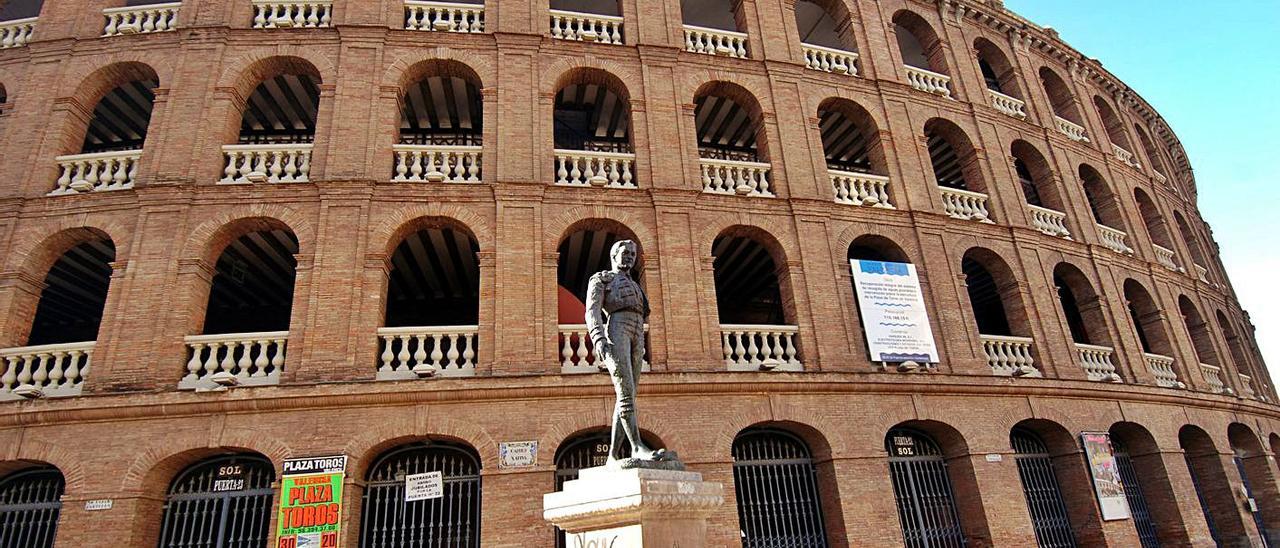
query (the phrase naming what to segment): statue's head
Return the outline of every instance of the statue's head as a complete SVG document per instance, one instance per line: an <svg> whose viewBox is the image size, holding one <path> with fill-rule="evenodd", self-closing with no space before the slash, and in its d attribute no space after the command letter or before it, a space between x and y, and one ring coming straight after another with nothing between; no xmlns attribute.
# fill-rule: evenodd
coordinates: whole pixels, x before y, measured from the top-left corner
<svg viewBox="0 0 1280 548"><path fill-rule="evenodd" d="M634 267L638 258L638 246L633 240L619 240L611 248L610 253L613 269L617 271L629 271Z"/></svg>

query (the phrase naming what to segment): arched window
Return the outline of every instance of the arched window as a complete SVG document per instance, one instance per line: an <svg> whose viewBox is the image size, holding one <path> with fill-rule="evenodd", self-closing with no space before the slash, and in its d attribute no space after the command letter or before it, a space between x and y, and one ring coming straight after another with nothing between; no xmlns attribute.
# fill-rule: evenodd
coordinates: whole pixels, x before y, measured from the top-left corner
<svg viewBox="0 0 1280 548"><path fill-rule="evenodd" d="M401 446L382 454L369 469L362 499L360 548L396 548L404 546L405 539L418 539L424 546L480 547L481 493L480 458L471 447L453 443L432 441ZM405 502L405 476L439 471L443 478L443 496L439 498Z"/></svg>
<svg viewBox="0 0 1280 548"><path fill-rule="evenodd" d="M853 37L849 12L843 2L830 0L798 0L795 4L794 13L797 29L805 54L807 66L813 69L857 75L856 58L857 47Z"/></svg>
<svg viewBox="0 0 1280 548"><path fill-rule="evenodd" d="M131 63L120 67L123 82L104 94L96 104L80 152L84 154L114 151L137 151L143 149L155 97L153 90L159 85L159 79L148 66Z"/></svg>
<svg viewBox="0 0 1280 548"><path fill-rule="evenodd" d="M1106 100L1099 96L1095 95L1093 101L1105 128L1109 139L1113 146L1121 149L1115 152L1122 161L1134 166L1138 165L1132 154L1133 149L1125 130L1125 125L1116 112Z"/></svg>
<svg viewBox="0 0 1280 548"><path fill-rule="evenodd" d="M1180 381L1174 367L1174 349L1166 328L1164 314L1158 307L1148 291L1138 282L1132 279L1126 279L1123 285L1123 293L1130 319L1144 354L1144 360L1159 386L1175 388L1185 388L1185 384Z"/></svg>
<svg viewBox="0 0 1280 548"><path fill-rule="evenodd" d="M437 375L474 375L477 349L480 280L477 242L466 228L448 218L419 219L400 242L391 256L384 325L378 332L381 343L378 378L395 379Z"/></svg>
<svg viewBox="0 0 1280 548"><path fill-rule="evenodd" d="M808 445L798 437L786 431L767 428L751 428L738 434L732 446L734 482L743 548L758 548L781 546L804 548L826 548L827 542L816 470Z"/></svg>
<svg viewBox="0 0 1280 548"><path fill-rule="evenodd" d="M1160 451L1152 435L1143 427L1131 422L1119 422L1109 428L1113 453L1136 531L1143 548L1159 548L1162 540L1170 544L1186 541L1185 531L1180 526L1181 518Z"/></svg>
<svg viewBox="0 0 1280 548"><path fill-rule="evenodd" d="M946 120L935 118L926 123L924 129L930 160L937 185L942 188L943 206L948 215L954 218L984 222L991 222L991 216L986 204L986 187L977 152L967 135L956 125Z"/></svg>
<svg viewBox="0 0 1280 548"><path fill-rule="evenodd" d="M64 152L70 155L56 157L60 174L50 195L72 194L95 191L119 190L132 188L137 178L139 161L148 129L159 79L152 67L136 62L125 62L104 67L91 74L77 92L77 99L94 106L87 124L78 120L72 123L77 127L64 131ZM83 140L74 144L79 131L83 131Z"/></svg>
<svg viewBox="0 0 1280 548"><path fill-rule="evenodd" d="M1218 460L1218 452L1208 435L1200 428L1188 425L1180 430L1179 441L1194 489L1205 520L1212 538L1217 546L1223 546L1223 533L1234 537L1243 533L1243 527L1239 520L1233 504L1222 504L1222 501L1234 501L1234 495ZM1219 531L1219 519L1226 530ZM1216 496L1224 496L1221 502Z"/></svg>
<svg viewBox="0 0 1280 548"><path fill-rule="evenodd" d="M311 63L296 57L276 57L263 60L245 72L249 78L259 78L243 85L247 98L244 104L235 145L223 146L225 161L223 183L306 182L310 180L312 145L315 135L320 103L320 74Z"/></svg>
<svg viewBox="0 0 1280 548"><path fill-rule="evenodd" d="M684 25L730 31L741 31L745 27L739 23L739 16L736 8L737 2L730 0L681 0L682 16Z"/></svg>
<svg viewBox="0 0 1280 548"><path fill-rule="evenodd" d="M829 176L838 203L887 208L893 208L887 176L887 166L879 130L869 113L857 104L845 99L830 99L823 102L818 111L820 133Z"/></svg>
<svg viewBox="0 0 1280 548"><path fill-rule="evenodd" d="M1207 271L1206 267L1210 264L1205 255L1200 243L1200 240L1180 212L1175 211L1174 216L1175 222L1193 258L1193 265L1197 270L1196 274L1199 279L1207 282Z"/></svg>
<svg viewBox="0 0 1280 548"><path fill-rule="evenodd" d="M1216 312L1216 317L1220 331L1225 339L1234 365L1239 373L1244 376L1240 379L1245 397L1256 398L1262 391L1259 383L1266 377L1265 373L1255 376L1251 374L1254 370L1248 358L1243 341L1237 334L1231 323L1223 312L1220 310Z"/></svg>
<svg viewBox="0 0 1280 548"><path fill-rule="evenodd" d="M847 258L851 260L865 260L889 262L910 263L910 259L898 245L888 238L877 235L863 235L854 240L848 248Z"/></svg>
<svg viewBox="0 0 1280 548"><path fill-rule="evenodd" d="M1039 546L1043 548L1056 548L1075 547L1077 544L1065 502L1048 448L1036 433L1028 429L1015 427L1010 434L1011 444L1015 452L1015 461Z"/></svg>
<svg viewBox="0 0 1280 548"><path fill-rule="evenodd" d="M1154 144L1148 133L1142 127L1135 124L1134 129L1151 165L1157 174L1162 176L1166 176L1173 172L1169 170L1168 165L1163 156Z"/></svg>
<svg viewBox="0 0 1280 548"><path fill-rule="evenodd" d="M253 454L237 454L210 458L189 467L176 477L170 485L165 498L159 548L180 548L194 546L213 548L251 548L265 545L269 537L269 525L273 508L273 493L274 469L269 459Z"/></svg>
<svg viewBox="0 0 1280 548"><path fill-rule="evenodd" d="M1013 167L1025 200L1030 207L1033 226L1049 236L1070 237L1070 232L1066 224L1065 205L1051 167L1042 154L1031 144L1022 140L1016 140L1011 144L1010 151L1013 161Z"/></svg>
<svg viewBox="0 0 1280 548"><path fill-rule="evenodd" d="M1034 365L1034 346L1030 337L1030 327L1016 279L1012 270L995 252L981 248L974 248L967 251L962 258L961 267L971 308L989 365L995 374L1021 376L1039 374Z"/></svg>
<svg viewBox="0 0 1280 548"><path fill-rule="evenodd" d="M631 112L628 92L624 83L615 76L596 69L576 69L564 78L555 98L554 113L555 170L556 184L575 186L602 186L635 188L634 162L635 158L631 132Z"/></svg>
<svg viewBox="0 0 1280 548"><path fill-rule="evenodd" d="M555 473L554 488L557 492L562 490L566 482L578 479L581 469L604 466L607 460L610 441L610 432L605 426L578 435L564 441L557 450L555 456ZM641 435L650 448L663 448L659 440L642 431ZM567 544L564 532L555 527L556 548L566 548ZM629 453L630 447L628 440L622 437L623 454Z"/></svg>
<svg viewBox="0 0 1280 548"><path fill-rule="evenodd" d="M1155 525L1143 491L1138 480L1138 473L1134 466L1132 459L1125 444L1113 439L1112 444L1113 453L1122 482L1133 522L1143 548L1156 548L1160 546Z"/></svg>
<svg viewBox="0 0 1280 548"><path fill-rule="evenodd" d="M1139 188L1134 188L1134 197L1148 233L1153 243L1164 249L1157 249L1157 259L1166 267L1173 265L1176 269L1176 264L1173 263L1173 245L1165 221L1154 203L1146 192ZM1167 259L1160 257L1162 253L1167 254Z"/></svg>
<svg viewBox="0 0 1280 548"><path fill-rule="evenodd" d="M718 314L726 363L731 370L753 370L779 368L800 370L797 330L795 325L789 286L784 282L788 275L783 258L773 256L779 244L763 231L744 227L736 227L727 230L715 239L712 248L714 275Z"/></svg>
<svg viewBox="0 0 1280 548"><path fill-rule="evenodd" d="M0 546L19 548L53 548L65 484L62 472L51 466L40 466L19 471L0 478Z"/></svg>
<svg viewBox="0 0 1280 548"><path fill-rule="evenodd" d="M937 443L926 434L908 428L896 428L889 431L885 440L891 478L905 546L909 548L960 548L967 544L960 519L945 458Z"/></svg>
<svg viewBox="0 0 1280 548"><path fill-rule="evenodd" d="M760 146L763 135L763 127L760 122L760 108L758 102L744 89L735 85L717 82L704 86L695 99L695 114L700 158L706 159L755 162L767 161L767 153Z"/></svg>
<svg viewBox="0 0 1280 548"><path fill-rule="evenodd" d="M483 101L480 90L480 79L472 69L455 61L429 60L413 65L404 78L400 100L400 119L397 141L393 148L396 156L394 181L479 182L481 178L481 150L483 142Z"/></svg>
<svg viewBox="0 0 1280 548"><path fill-rule="evenodd" d="M1121 206L1117 197L1108 183L1097 170L1083 163L1079 168L1078 174L1094 219L1097 223L1116 230L1124 231L1125 227L1121 212Z"/></svg>
<svg viewBox="0 0 1280 548"><path fill-rule="evenodd" d="M634 280L644 289L643 242L639 242L633 231L619 223L601 219L588 219L576 223L562 239L557 249L557 307L559 330L558 347L561 351L561 372L566 373L587 373L599 371L603 364L597 363L585 324L585 304L590 277L599 272L612 269L610 250L617 241L628 240L636 242L640 252L640 262L633 266L631 273Z"/></svg>
<svg viewBox="0 0 1280 548"><path fill-rule="evenodd" d="M1016 70L1001 49L990 41L984 38L978 38L974 43L974 48L977 53L977 61L986 86L990 90L1006 96L1021 100L1022 94L1017 83Z"/></svg>
<svg viewBox="0 0 1280 548"><path fill-rule="evenodd" d="M1272 473L1269 459L1259 439L1249 427L1241 423L1232 423L1228 429L1228 437L1232 452L1233 460L1241 480L1244 495L1256 510L1250 512L1264 547L1272 546L1269 542L1280 529L1280 522L1280 490Z"/></svg>
<svg viewBox="0 0 1280 548"><path fill-rule="evenodd" d="M1191 300L1184 295L1178 298L1179 310L1184 322L1185 327L1192 341L1195 355L1200 363L1215 366L1220 366L1219 358L1213 342L1213 338L1207 323Z"/></svg>
<svg viewBox="0 0 1280 548"><path fill-rule="evenodd" d="M1042 67L1039 71L1039 76L1044 90L1049 99L1055 118L1057 129L1062 133L1074 140L1087 142L1088 140L1083 126L1084 122L1075 98L1072 93L1068 84L1054 71L1047 67Z"/></svg>
<svg viewBox="0 0 1280 548"><path fill-rule="evenodd" d="M893 16L892 21L897 44L904 66L908 82L914 89L947 97L951 96L950 78L943 45L933 27L919 15L907 10L900 10Z"/></svg>
<svg viewBox="0 0 1280 548"><path fill-rule="evenodd" d="M96 340L103 314L112 274L112 263L116 258L116 250L113 241L103 236L88 239L72 247L62 254L46 275L27 343L29 346L89 342Z"/></svg>

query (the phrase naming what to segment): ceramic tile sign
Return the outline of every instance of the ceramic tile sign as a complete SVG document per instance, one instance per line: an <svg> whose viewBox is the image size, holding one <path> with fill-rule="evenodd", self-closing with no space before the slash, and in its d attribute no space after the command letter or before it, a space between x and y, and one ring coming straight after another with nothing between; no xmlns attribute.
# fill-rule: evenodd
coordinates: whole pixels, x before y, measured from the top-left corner
<svg viewBox="0 0 1280 548"><path fill-rule="evenodd" d="M345 476L346 456L329 456L285 460L281 482L280 511L277 530L278 548L338 548L340 536L343 480Z"/></svg>
<svg viewBox="0 0 1280 548"><path fill-rule="evenodd" d="M536 441L525 441L501 442L499 448L499 469L524 468L535 466L537 462L538 442Z"/></svg>
<svg viewBox="0 0 1280 548"><path fill-rule="evenodd" d="M916 268L913 264L850 259L860 313L871 360L877 362L914 362L920 364L937 363L938 355Z"/></svg>
<svg viewBox="0 0 1280 548"><path fill-rule="evenodd" d="M1093 482L1095 492L1104 520L1119 520L1131 518L1123 484L1108 433L1082 432L1080 436Z"/></svg>
<svg viewBox="0 0 1280 548"><path fill-rule="evenodd" d="M405 476L405 495L404 499L406 503L415 501L437 499L443 497L443 476L441 470Z"/></svg>

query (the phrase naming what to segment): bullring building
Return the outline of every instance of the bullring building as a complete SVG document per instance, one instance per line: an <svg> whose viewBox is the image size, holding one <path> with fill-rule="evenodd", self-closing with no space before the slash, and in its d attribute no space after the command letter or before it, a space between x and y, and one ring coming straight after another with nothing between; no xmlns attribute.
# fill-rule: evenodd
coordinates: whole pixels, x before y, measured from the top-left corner
<svg viewBox="0 0 1280 548"><path fill-rule="evenodd" d="M1196 204L1199 188L1178 138L1148 102L1091 58L992 0L187 0L11 0L0 6L0 547L301 547L290 527L324 524L323 547L556 546L566 542L542 517L542 496L601 460L614 394L587 341L581 306L590 274L608 267L610 245L631 238L643 253L636 274L653 304L639 405L645 435L724 488L726 501L708 522L713 547L1280 546L1280 408L1254 336ZM891 262L914 274L933 354L915 364L870 351L877 328L851 265ZM288 462L331 456L333 484L291 477ZM408 497L410 477L437 482L429 498ZM320 500L328 513L296 510ZM1105 490L1100 469L1117 474Z"/></svg>

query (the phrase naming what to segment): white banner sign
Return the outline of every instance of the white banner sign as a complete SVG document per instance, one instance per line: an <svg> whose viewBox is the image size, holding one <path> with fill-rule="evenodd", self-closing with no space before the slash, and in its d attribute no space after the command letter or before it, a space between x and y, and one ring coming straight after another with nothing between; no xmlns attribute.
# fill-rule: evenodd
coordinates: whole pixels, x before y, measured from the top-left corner
<svg viewBox="0 0 1280 548"><path fill-rule="evenodd" d="M443 497L443 482L442 471L430 472L405 476L405 502L434 499Z"/></svg>
<svg viewBox="0 0 1280 548"><path fill-rule="evenodd" d="M913 264L862 260L850 260L862 322L872 361L883 362L900 362L937 363L938 356L916 269Z"/></svg>
<svg viewBox="0 0 1280 548"><path fill-rule="evenodd" d="M1080 436L1093 481L1096 495L1104 520L1118 520L1131 518L1123 484L1108 433L1104 432L1082 432Z"/></svg>

